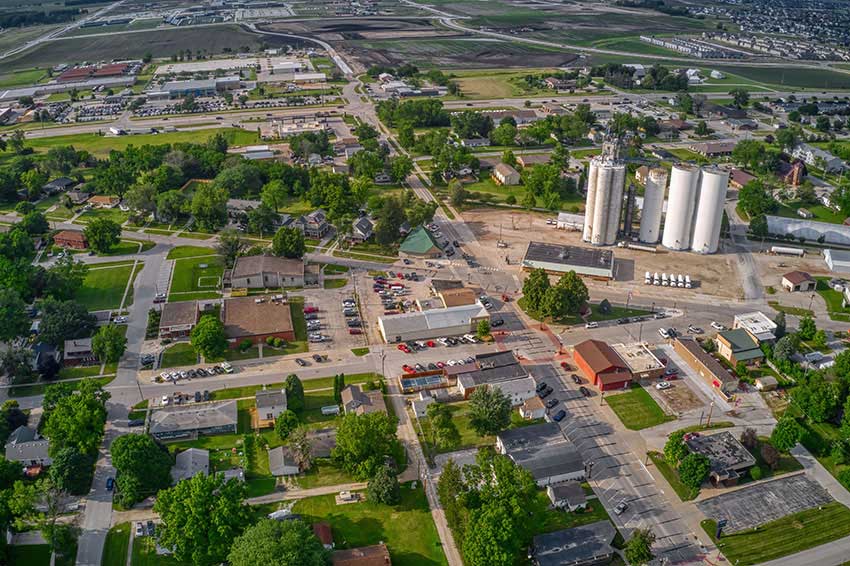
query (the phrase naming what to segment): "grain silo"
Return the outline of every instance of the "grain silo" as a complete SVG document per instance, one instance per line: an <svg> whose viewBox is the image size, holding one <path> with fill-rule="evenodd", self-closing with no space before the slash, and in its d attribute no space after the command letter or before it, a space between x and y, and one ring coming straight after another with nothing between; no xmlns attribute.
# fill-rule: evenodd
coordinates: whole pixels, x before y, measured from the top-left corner
<svg viewBox="0 0 850 566"><path fill-rule="evenodd" d="M694 217L693 236L691 240L691 248L693 252L708 254L716 252L718 247L725 201L728 185L729 173L715 168L707 168L702 171L698 200Z"/></svg>
<svg viewBox="0 0 850 566"><path fill-rule="evenodd" d="M667 171L662 168L654 168L649 171L645 186L639 233L639 240L645 243L654 244L659 241L664 197L668 176Z"/></svg>
<svg viewBox="0 0 850 566"><path fill-rule="evenodd" d="M700 173L699 168L685 164L677 164L672 167L668 197L667 209L662 239L662 246L674 250L687 250L690 246L690 236Z"/></svg>
<svg viewBox="0 0 850 566"><path fill-rule="evenodd" d="M619 228L623 197L626 170L624 162L619 159L619 147L618 142L606 142L603 146L602 154L591 159L588 177L588 184L583 239L594 245L611 245L615 243Z"/></svg>

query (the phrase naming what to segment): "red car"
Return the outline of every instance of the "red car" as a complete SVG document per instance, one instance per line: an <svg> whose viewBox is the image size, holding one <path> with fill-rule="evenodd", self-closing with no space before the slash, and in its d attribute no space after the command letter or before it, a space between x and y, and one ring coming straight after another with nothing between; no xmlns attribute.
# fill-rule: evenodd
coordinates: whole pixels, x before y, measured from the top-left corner
<svg viewBox="0 0 850 566"><path fill-rule="evenodd" d="M392 315L399 314L399 311L395 310L388 310L383 314L388 315Z"/></svg>
<svg viewBox="0 0 850 566"><path fill-rule="evenodd" d="M403 273L399 272L397 273L396 274L397 278L402 279L404 279L404 277Z"/></svg>
<svg viewBox="0 0 850 566"><path fill-rule="evenodd" d="M426 344L429 348L433 348L437 345L436 344L434 341L430 340L426 342Z"/></svg>
<svg viewBox="0 0 850 566"><path fill-rule="evenodd" d="M439 368L441 369L445 367L445 363L441 361L437 361L435 365Z"/></svg>
<svg viewBox="0 0 850 566"><path fill-rule="evenodd" d="M318 307L314 306L305 306L303 310L304 313L307 314L311 313L315 313L319 311Z"/></svg>
<svg viewBox="0 0 850 566"><path fill-rule="evenodd" d="M405 363L402 367L403 371L408 374L415 373L415 369L412 367L406 364Z"/></svg>
<svg viewBox="0 0 850 566"><path fill-rule="evenodd" d="M406 353L410 353L410 351L409 347L405 344L399 344L397 347L397 349Z"/></svg>
<svg viewBox="0 0 850 566"><path fill-rule="evenodd" d="M362 329L358 328L350 328L349 330L349 334L352 335L359 335L363 333Z"/></svg>
<svg viewBox="0 0 850 566"><path fill-rule="evenodd" d="M561 367L565 370L570 371L571 369L570 365L565 361L564 361L560 363Z"/></svg>

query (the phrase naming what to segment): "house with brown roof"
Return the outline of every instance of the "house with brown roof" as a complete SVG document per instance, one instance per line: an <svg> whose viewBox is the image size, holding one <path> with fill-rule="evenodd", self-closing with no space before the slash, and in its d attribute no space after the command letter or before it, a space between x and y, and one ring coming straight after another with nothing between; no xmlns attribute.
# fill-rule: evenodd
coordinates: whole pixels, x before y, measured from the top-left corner
<svg viewBox="0 0 850 566"><path fill-rule="evenodd" d="M334 544L331 526L326 522L319 522L312 525L312 529L315 535L327 550L331 550L334 548Z"/></svg>
<svg viewBox="0 0 850 566"><path fill-rule="evenodd" d="M523 154L518 156L517 157L517 163L524 168L535 165L542 164L548 164L551 160L551 154Z"/></svg>
<svg viewBox="0 0 850 566"><path fill-rule="evenodd" d="M587 340L576 345L574 349L574 358L577 366L600 391L609 391L627 388L632 381L632 372L628 366L610 345L599 340Z"/></svg>
<svg viewBox="0 0 850 566"><path fill-rule="evenodd" d="M55 245L60 247L83 250L88 248L88 244L87 239L82 231L72 230L63 230L56 233L53 238Z"/></svg>
<svg viewBox="0 0 850 566"><path fill-rule="evenodd" d="M270 296L251 296L225 299L223 304L221 313L226 335L233 349L245 340L249 340L255 344L265 341L269 337L275 337L290 341L295 341L295 333L289 304L271 300Z"/></svg>
<svg viewBox="0 0 850 566"><path fill-rule="evenodd" d="M65 340L63 350L63 365L67 367L96 364L99 361L92 351L92 338L76 338L78 339Z"/></svg>
<svg viewBox="0 0 850 566"><path fill-rule="evenodd" d="M390 556L387 546L383 543L370 546L335 551L332 556L332 560L333 566L391 566L392 562Z"/></svg>
<svg viewBox="0 0 850 566"><path fill-rule="evenodd" d="M731 155L736 145L736 142L727 142L709 142L692 144L689 149L692 151L697 153L704 157L718 157Z"/></svg>
<svg viewBox="0 0 850 566"><path fill-rule="evenodd" d="M115 208L120 202L120 198L116 196L98 195L94 195L89 198L88 202L93 208L97 208L110 209Z"/></svg>
<svg viewBox="0 0 850 566"><path fill-rule="evenodd" d="M731 187L739 190L752 181L756 180L755 176L741 169L734 169L730 172L729 183Z"/></svg>
<svg viewBox="0 0 850 566"><path fill-rule="evenodd" d="M808 273L800 271L793 271L783 275L781 283L783 289L789 292L804 292L816 290L816 282L812 276Z"/></svg>
<svg viewBox="0 0 850 566"><path fill-rule="evenodd" d="M84 203L91 197L90 193L80 190L69 190L66 194L69 199L73 205L79 205Z"/></svg>
<svg viewBox="0 0 850 566"><path fill-rule="evenodd" d="M231 286L235 288L246 288L255 289L287 287L303 287L305 282L305 270L304 261L300 259L292 259L269 255L256 255L237 258L231 275Z"/></svg>
<svg viewBox="0 0 850 566"><path fill-rule="evenodd" d="M343 406L346 413L353 413L359 415L376 412L387 412L383 395L381 390L377 390L363 391L360 385L351 385L342 390L341 397Z"/></svg>
<svg viewBox="0 0 850 566"><path fill-rule="evenodd" d="M708 384L719 391L722 395L728 397L738 388L738 378L734 376L716 359L705 351L697 341L689 337L677 337L673 343L674 349L693 370Z"/></svg>
<svg viewBox="0 0 850 566"><path fill-rule="evenodd" d="M184 301L180 302L172 302L164 304L161 311L159 329L159 334L160 338L176 338L188 336L198 320L199 313L197 301Z"/></svg>

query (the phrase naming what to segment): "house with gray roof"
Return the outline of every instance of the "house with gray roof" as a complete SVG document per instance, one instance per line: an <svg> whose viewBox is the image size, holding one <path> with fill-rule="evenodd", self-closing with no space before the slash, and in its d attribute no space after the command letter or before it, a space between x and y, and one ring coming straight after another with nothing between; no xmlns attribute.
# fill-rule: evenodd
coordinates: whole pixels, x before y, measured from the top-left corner
<svg viewBox="0 0 850 566"><path fill-rule="evenodd" d="M573 480L582 481L585 476L585 468L583 459L577 448L565 437L557 423L550 422L504 431L496 436L496 448L499 453L508 456L512 461L530 472L539 486L541 487Z"/></svg>
<svg viewBox="0 0 850 566"><path fill-rule="evenodd" d="M341 391L341 396L342 404L346 413L354 413L359 415L376 412L382 412L386 413L386 407L381 390L374 390L364 391L360 385L354 384L347 387Z"/></svg>
<svg viewBox="0 0 850 566"><path fill-rule="evenodd" d="M272 426L279 415L287 410L287 395L285 389L269 389L255 392L255 405L258 419L261 427L266 426Z"/></svg>
<svg viewBox="0 0 850 566"><path fill-rule="evenodd" d="M608 519L580 526L535 536L529 552L532 562L535 566L587 566L601 564L607 564L613 558L615 551L612 545L617 532L612 523Z"/></svg>
<svg viewBox="0 0 850 566"><path fill-rule="evenodd" d="M49 440L40 436L36 429L23 425L12 432L7 441L5 447L5 458L10 461L14 461L19 462L25 466L48 466L53 462L49 455Z"/></svg>
<svg viewBox="0 0 850 566"><path fill-rule="evenodd" d="M286 446L281 446L268 450L269 466L270 473L276 477L296 475L301 471L299 466L291 450Z"/></svg>
<svg viewBox="0 0 850 566"><path fill-rule="evenodd" d="M327 220L327 214L323 209L318 209L308 214L300 217L296 222L296 226L304 232L306 238L321 239L330 230L331 226Z"/></svg>
<svg viewBox="0 0 850 566"><path fill-rule="evenodd" d="M166 440L186 438L195 438L206 435L227 434L235 434L237 430L237 400L189 405L175 405L163 407L156 410L151 414L149 431L151 435L160 440Z"/></svg>
<svg viewBox="0 0 850 566"><path fill-rule="evenodd" d="M178 453L175 457L175 464L171 470L171 475L175 484L185 479L189 479L198 474L209 475L209 450L194 448L189 448Z"/></svg>
<svg viewBox="0 0 850 566"><path fill-rule="evenodd" d="M364 242L372 238L374 231L374 224L367 216L361 216L353 222L351 234L349 236L349 240L353 242Z"/></svg>

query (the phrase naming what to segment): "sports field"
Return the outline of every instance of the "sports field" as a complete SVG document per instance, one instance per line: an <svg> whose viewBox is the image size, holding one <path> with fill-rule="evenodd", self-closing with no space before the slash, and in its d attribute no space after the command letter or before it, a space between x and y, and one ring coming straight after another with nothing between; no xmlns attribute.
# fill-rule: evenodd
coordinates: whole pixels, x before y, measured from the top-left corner
<svg viewBox="0 0 850 566"><path fill-rule="evenodd" d="M90 311L115 309L119 308L133 270L133 264L130 262L123 265L104 267L91 266L84 280L81 288L77 291L76 300L86 306ZM128 303L125 307L132 303L132 291L127 296ZM141 270L141 262L136 269Z"/></svg>
<svg viewBox="0 0 850 566"><path fill-rule="evenodd" d="M202 295L208 295L213 298L218 296L221 285L221 279L224 269L223 257L217 256L208 256L207 257L180 259L175 261L174 271L172 277L169 299L173 301L203 298Z"/></svg>

